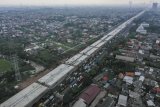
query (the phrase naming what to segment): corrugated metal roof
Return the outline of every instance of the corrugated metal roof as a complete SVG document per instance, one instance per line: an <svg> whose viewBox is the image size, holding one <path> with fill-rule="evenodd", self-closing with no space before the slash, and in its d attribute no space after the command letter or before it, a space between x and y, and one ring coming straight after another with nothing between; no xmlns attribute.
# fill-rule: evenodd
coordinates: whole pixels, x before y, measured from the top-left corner
<svg viewBox="0 0 160 107"><path fill-rule="evenodd" d="M124 81L131 84L133 83L133 77L127 76L126 75L123 79L123 81Z"/></svg>
<svg viewBox="0 0 160 107"><path fill-rule="evenodd" d="M119 95L118 104L118 105L127 106L127 96L121 95Z"/></svg>
<svg viewBox="0 0 160 107"><path fill-rule="evenodd" d="M80 98L84 99L84 101L87 102L85 103L89 105L95 98L99 93L100 92L100 88L96 85L93 84L89 86L80 96Z"/></svg>
<svg viewBox="0 0 160 107"><path fill-rule="evenodd" d="M114 103L115 103L113 98L108 96L109 97L104 98L107 99L98 107L114 107Z"/></svg>
<svg viewBox="0 0 160 107"><path fill-rule="evenodd" d="M83 99L80 98L79 100L75 102L75 104L71 107L86 107L86 104L85 104Z"/></svg>
<svg viewBox="0 0 160 107"><path fill-rule="evenodd" d="M147 103L148 106L153 106L151 107L155 106L155 105L152 100L148 100Z"/></svg>
<svg viewBox="0 0 160 107"><path fill-rule="evenodd" d="M145 78L144 76L140 76L139 80L143 82Z"/></svg>
<svg viewBox="0 0 160 107"><path fill-rule="evenodd" d="M125 56L117 55L116 54L116 59L127 61L132 62L134 62L135 59L132 57Z"/></svg>
<svg viewBox="0 0 160 107"><path fill-rule="evenodd" d="M107 92L105 91L101 91L94 100L90 106L91 107L96 107L96 106L100 100L101 99L105 96ZM105 107L105 106L104 105L104 107Z"/></svg>

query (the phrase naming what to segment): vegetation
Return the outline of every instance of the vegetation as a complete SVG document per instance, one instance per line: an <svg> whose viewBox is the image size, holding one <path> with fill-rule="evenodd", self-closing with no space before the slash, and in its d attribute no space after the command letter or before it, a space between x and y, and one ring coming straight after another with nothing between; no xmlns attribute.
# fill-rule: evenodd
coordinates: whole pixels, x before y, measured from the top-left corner
<svg viewBox="0 0 160 107"><path fill-rule="evenodd" d="M146 61L146 65L152 67L160 69L160 62L156 62Z"/></svg>
<svg viewBox="0 0 160 107"><path fill-rule="evenodd" d="M0 72L3 72L4 73L8 71L11 71L12 65L10 62L4 59L0 59Z"/></svg>
<svg viewBox="0 0 160 107"><path fill-rule="evenodd" d="M6 100L11 96L13 96L16 92L17 94L17 90L14 89L13 84L14 83L6 83L8 84L4 83L6 84L0 84L0 88L1 86L0 91L0 95L1 95L0 99L0 103L1 103ZM13 81L13 80L12 79L12 81Z"/></svg>
<svg viewBox="0 0 160 107"><path fill-rule="evenodd" d="M154 33L152 32L159 34L160 32L160 26L159 25L155 25L151 24L153 25L150 24L150 27L146 30L149 32Z"/></svg>
<svg viewBox="0 0 160 107"><path fill-rule="evenodd" d="M0 91L0 95L1 95L0 99L0 103L7 99L11 96L15 94L15 92L16 94L18 90L14 89L14 86L17 85L18 82L16 81L15 76L15 71L14 71L12 63L10 62L13 62L5 59L2 59L1 57L0 62L0 74L3 74L1 75L0 76L0 88L1 86ZM25 72L25 71L34 70L34 68L28 64L27 64L23 61L22 60L18 60L18 65L20 69L19 70L21 74L23 80L24 79L28 78L28 76Z"/></svg>

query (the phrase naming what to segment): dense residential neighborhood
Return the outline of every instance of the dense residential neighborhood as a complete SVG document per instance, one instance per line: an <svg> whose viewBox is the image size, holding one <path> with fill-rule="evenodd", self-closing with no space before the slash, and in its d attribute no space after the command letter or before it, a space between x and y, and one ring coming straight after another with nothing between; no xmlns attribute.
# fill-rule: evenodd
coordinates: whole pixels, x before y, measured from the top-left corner
<svg viewBox="0 0 160 107"><path fill-rule="evenodd" d="M86 8L80 8L74 8L74 11L71 7L67 10L64 8L44 8L18 9L12 10L8 9L0 11L1 12L0 21L1 19L0 30L0 61L0 66L2 66L0 70L1 80L2 81L1 85L6 85L1 89L4 91L0 91L5 95L1 99L5 99L10 96L34 82L54 68L78 52L97 40L103 36L115 27L130 17L136 14L141 9L133 9L131 13L124 8L117 9L115 8L97 7L97 9L93 10L94 7ZM20 72L18 76L16 72ZM122 13L126 10L125 14ZM116 11L113 14L112 11ZM86 13L90 12L90 14ZM79 13L76 12L79 11Z"/></svg>
<svg viewBox="0 0 160 107"><path fill-rule="evenodd" d="M157 4L153 3L152 7L146 9L139 7L135 8L127 7L86 7L54 8L39 8L41 7L30 8L0 9L0 88L0 107L159 107L160 105L160 10L158 10Z"/></svg>

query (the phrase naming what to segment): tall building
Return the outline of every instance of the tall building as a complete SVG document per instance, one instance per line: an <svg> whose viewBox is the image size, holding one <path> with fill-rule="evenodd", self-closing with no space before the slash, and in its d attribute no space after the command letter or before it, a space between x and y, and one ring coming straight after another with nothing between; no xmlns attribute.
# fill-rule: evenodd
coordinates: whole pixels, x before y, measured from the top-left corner
<svg viewBox="0 0 160 107"><path fill-rule="evenodd" d="M152 5L152 9L154 9L154 10L158 8L158 3L154 2Z"/></svg>

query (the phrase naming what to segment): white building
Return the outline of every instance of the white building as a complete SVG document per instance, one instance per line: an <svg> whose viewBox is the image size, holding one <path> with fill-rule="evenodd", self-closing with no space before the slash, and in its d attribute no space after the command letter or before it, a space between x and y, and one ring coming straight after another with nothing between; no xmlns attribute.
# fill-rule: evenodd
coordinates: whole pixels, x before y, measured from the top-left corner
<svg viewBox="0 0 160 107"><path fill-rule="evenodd" d="M143 29L146 27L149 27L149 24L144 22L137 28L136 32L142 34L147 34L147 30Z"/></svg>
<svg viewBox="0 0 160 107"><path fill-rule="evenodd" d="M140 97L141 96L137 93L130 90L129 91L129 95L130 97L135 99Z"/></svg>
<svg viewBox="0 0 160 107"><path fill-rule="evenodd" d="M127 83L132 84L133 82L133 77L127 76L126 75L123 79L123 81L125 81Z"/></svg>
<svg viewBox="0 0 160 107"><path fill-rule="evenodd" d="M144 27L149 27L149 24L145 22L144 21L141 25Z"/></svg>
<svg viewBox="0 0 160 107"><path fill-rule="evenodd" d="M141 72L135 72L136 77L137 76L140 76L141 74Z"/></svg>
<svg viewBox="0 0 160 107"><path fill-rule="evenodd" d="M86 104L85 104L83 99L80 98L79 100L75 102L75 104L71 107L86 107Z"/></svg>
<svg viewBox="0 0 160 107"><path fill-rule="evenodd" d="M117 55L116 54L116 59L117 59L130 62L134 62L135 59L132 57L125 56Z"/></svg>
<svg viewBox="0 0 160 107"><path fill-rule="evenodd" d="M142 50L137 51L140 53L138 54L144 54L144 51Z"/></svg>
<svg viewBox="0 0 160 107"><path fill-rule="evenodd" d="M147 103L148 107L154 107L155 105L152 100L148 100Z"/></svg>
<svg viewBox="0 0 160 107"><path fill-rule="evenodd" d="M127 96L121 95L120 96L119 94L118 105L125 106L126 107L127 105Z"/></svg>
<svg viewBox="0 0 160 107"><path fill-rule="evenodd" d="M137 29L136 32L142 34L147 34L147 32L141 24Z"/></svg>
<svg viewBox="0 0 160 107"><path fill-rule="evenodd" d="M140 76L139 80L143 82L145 78L144 76Z"/></svg>
<svg viewBox="0 0 160 107"><path fill-rule="evenodd" d="M156 44L160 44L160 39L159 37L156 41Z"/></svg>

